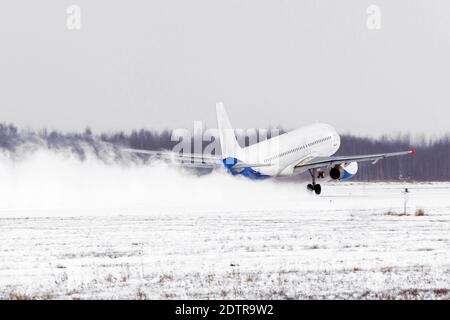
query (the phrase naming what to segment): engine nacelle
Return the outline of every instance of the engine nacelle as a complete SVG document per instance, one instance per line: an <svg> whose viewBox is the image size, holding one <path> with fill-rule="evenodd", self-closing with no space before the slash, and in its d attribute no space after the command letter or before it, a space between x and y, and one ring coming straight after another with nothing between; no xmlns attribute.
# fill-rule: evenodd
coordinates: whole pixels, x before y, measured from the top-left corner
<svg viewBox="0 0 450 320"><path fill-rule="evenodd" d="M330 169L330 170L329 174L332 179L337 180L346 180L351 178L356 174L358 170L358 166L357 162L352 162L350 163L341 165L337 165Z"/></svg>

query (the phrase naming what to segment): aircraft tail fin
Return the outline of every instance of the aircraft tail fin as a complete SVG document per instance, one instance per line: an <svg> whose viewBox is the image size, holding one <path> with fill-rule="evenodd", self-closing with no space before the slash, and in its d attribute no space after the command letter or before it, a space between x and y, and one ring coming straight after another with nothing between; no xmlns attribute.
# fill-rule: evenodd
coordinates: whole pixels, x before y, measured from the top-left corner
<svg viewBox="0 0 450 320"><path fill-rule="evenodd" d="M239 145L237 141L234 133L234 129L232 127L222 102L216 103L216 109L218 125L219 135L222 152L222 159L231 158L238 158L241 153L242 148Z"/></svg>

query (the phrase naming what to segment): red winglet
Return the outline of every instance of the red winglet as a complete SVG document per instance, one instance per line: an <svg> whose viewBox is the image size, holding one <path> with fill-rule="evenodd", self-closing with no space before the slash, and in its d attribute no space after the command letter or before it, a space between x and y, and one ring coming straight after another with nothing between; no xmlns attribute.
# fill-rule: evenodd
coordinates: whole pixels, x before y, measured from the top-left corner
<svg viewBox="0 0 450 320"><path fill-rule="evenodd" d="M411 151L411 155L414 156L415 156L415 148L412 148Z"/></svg>

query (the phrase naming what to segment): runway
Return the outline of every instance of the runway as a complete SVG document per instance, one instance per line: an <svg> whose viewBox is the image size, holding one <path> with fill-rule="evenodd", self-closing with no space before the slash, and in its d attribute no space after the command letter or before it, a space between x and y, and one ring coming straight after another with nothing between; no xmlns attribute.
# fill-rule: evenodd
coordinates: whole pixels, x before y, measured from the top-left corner
<svg viewBox="0 0 450 320"><path fill-rule="evenodd" d="M235 299L331 299L335 298L354 299L366 298L385 299L411 298L450 299L450 183L421 184L344 183L327 185L323 195L319 197L307 194L303 189L298 199L285 199L283 194L267 194L265 201L251 208L243 202L226 206L183 206L168 203L166 208L160 206L156 209L140 207L129 211L93 214L91 210L58 214L54 210L47 218L42 210L38 213L26 211L15 217L3 211L0 220L0 298L27 299L53 298L72 299L99 298L125 299L189 298L196 299L230 298ZM403 210L403 192L405 185L410 191L405 216Z"/></svg>

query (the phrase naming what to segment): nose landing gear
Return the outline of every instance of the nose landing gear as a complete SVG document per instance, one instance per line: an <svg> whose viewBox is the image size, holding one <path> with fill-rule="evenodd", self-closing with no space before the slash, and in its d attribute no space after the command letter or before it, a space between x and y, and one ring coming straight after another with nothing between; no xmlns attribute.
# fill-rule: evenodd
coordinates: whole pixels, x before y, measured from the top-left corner
<svg viewBox="0 0 450 320"><path fill-rule="evenodd" d="M316 169L310 169L308 170L312 178L312 184L308 184L307 187L308 190L313 191L318 195L321 193L321 185L315 183L316 179ZM322 173L319 173L319 178L321 174ZM323 176L323 173L322 174Z"/></svg>

